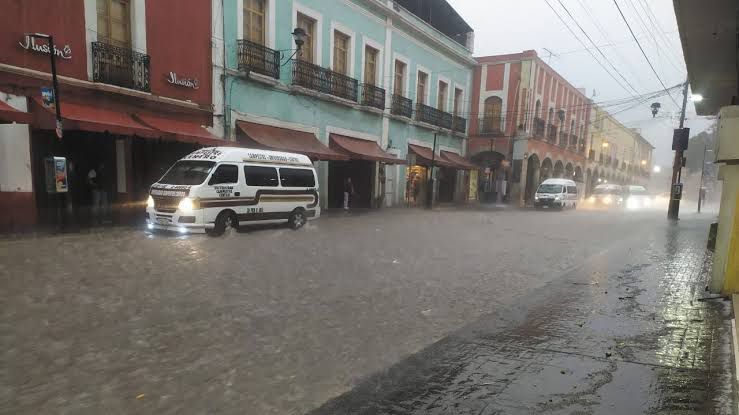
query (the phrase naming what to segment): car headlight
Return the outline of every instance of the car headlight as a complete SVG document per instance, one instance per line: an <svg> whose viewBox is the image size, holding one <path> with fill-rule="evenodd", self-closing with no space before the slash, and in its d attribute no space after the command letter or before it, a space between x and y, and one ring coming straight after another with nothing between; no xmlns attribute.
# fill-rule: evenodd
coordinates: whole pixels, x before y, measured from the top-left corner
<svg viewBox="0 0 739 415"><path fill-rule="evenodd" d="M613 201L613 200L610 196L606 196L603 200L604 203L607 204L607 205L612 203Z"/></svg>
<svg viewBox="0 0 739 415"><path fill-rule="evenodd" d="M539 196L537 195L535 195L535 200L539 200Z"/></svg>
<svg viewBox="0 0 739 415"><path fill-rule="evenodd" d="M594 203L596 200L595 196L590 196L587 200L589 201L587 202Z"/></svg>
<svg viewBox="0 0 739 415"><path fill-rule="evenodd" d="M649 207L651 206L651 200L648 198L644 198L643 202L644 206Z"/></svg>
<svg viewBox="0 0 739 415"><path fill-rule="evenodd" d="M190 198L189 197L185 197L179 202L178 206L178 210L185 213L189 213L193 211L195 209L195 205L194 201Z"/></svg>
<svg viewBox="0 0 739 415"><path fill-rule="evenodd" d="M559 195L555 195L555 200L561 200L562 196L558 194Z"/></svg>
<svg viewBox="0 0 739 415"><path fill-rule="evenodd" d="M638 200L632 197L628 197L626 201L626 205L628 209L634 209L639 208L639 204Z"/></svg>
<svg viewBox="0 0 739 415"><path fill-rule="evenodd" d="M150 195L149 194L146 204L147 208L153 208L155 207L155 203L153 197Z"/></svg>

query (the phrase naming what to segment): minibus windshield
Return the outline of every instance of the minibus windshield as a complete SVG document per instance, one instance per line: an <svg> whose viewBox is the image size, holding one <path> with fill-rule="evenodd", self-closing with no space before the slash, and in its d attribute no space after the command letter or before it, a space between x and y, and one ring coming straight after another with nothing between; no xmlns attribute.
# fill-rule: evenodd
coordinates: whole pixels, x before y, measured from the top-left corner
<svg viewBox="0 0 739 415"><path fill-rule="evenodd" d="M540 193L562 193L562 185L554 184L543 184L541 185L540 185L537 192Z"/></svg>
<svg viewBox="0 0 739 415"><path fill-rule="evenodd" d="M181 160L175 163L159 181L159 183L165 184L182 185L198 185L203 183L208 176L216 162L207 161Z"/></svg>

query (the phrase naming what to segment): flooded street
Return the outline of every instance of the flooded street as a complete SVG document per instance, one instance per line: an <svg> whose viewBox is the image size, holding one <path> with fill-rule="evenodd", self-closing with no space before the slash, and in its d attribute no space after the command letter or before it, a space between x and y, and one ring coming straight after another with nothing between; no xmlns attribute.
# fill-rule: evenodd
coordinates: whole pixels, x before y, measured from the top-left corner
<svg viewBox="0 0 739 415"><path fill-rule="evenodd" d="M603 212L465 211L390 210L322 218L297 231L269 228L230 234L224 237L148 235L139 230L117 229L87 234L0 241L1 312L0 413L315 414L676 413L733 413L729 306L721 301L698 301L705 296L706 236L710 217L686 217L677 225L667 224L662 213L607 214Z"/></svg>

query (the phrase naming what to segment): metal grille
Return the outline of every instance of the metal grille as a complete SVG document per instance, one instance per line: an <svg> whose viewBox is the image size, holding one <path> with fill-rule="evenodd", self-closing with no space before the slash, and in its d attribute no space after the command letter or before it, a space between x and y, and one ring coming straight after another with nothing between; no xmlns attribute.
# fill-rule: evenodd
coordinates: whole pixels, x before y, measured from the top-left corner
<svg viewBox="0 0 739 415"><path fill-rule="evenodd" d="M391 114L398 115L406 117L411 118L412 114L412 100L403 96L394 94L392 97Z"/></svg>
<svg viewBox="0 0 739 415"><path fill-rule="evenodd" d="M93 81L105 83L146 92L150 92L150 56L137 52L130 49L111 45L103 42L92 42Z"/></svg>
<svg viewBox="0 0 739 415"><path fill-rule="evenodd" d="M458 116L454 116L453 121L453 130L461 133L465 133L466 131L466 127L467 121L465 118Z"/></svg>
<svg viewBox="0 0 739 415"><path fill-rule="evenodd" d="M362 84L362 104L368 106L376 108L383 110L385 109L385 90L381 88L374 85L365 83L366 84Z"/></svg>
<svg viewBox="0 0 739 415"><path fill-rule="evenodd" d="M296 60L293 64L293 84L320 92L336 96L356 102L358 97L358 81L355 79L331 70L304 61Z"/></svg>
<svg viewBox="0 0 739 415"><path fill-rule="evenodd" d="M439 110L437 125L440 127L448 129L452 129L453 123L453 118L452 114L446 112L440 111Z"/></svg>
<svg viewBox="0 0 739 415"><path fill-rule="evenodd" d="M269 48L265 46L245 39L238 40L238 67L240 71L249 71L272 77L279 80L280 74L280 52Z"/></svg>
<svg viewBox="0 0 739 415"><path fill-rule="evenodd" d="M160 212L170 213L174 213L177 209L180 201L183 198L174 196L152 196L154 201L155 211Z"/></svg>

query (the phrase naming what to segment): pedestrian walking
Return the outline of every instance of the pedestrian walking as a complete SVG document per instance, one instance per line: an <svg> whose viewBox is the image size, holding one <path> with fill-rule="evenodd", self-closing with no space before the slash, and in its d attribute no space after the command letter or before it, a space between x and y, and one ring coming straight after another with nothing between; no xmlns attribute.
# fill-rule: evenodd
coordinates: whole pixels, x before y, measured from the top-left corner
<svg viewBox="0 0 739 415"><path fill-rule="evenodd" d="M355 193L353 184L350 177L347 177L344 182L344 192L343 207L345 211L349 210L350 203L350 199Z"/></svg>
<svg viewBox="0 0 739 415"><path fill-rule="evenodd" d="M109 207L108 196L105 186L105 176L106 172L104 163L101 162L97 168L90 169L87 176L87 184L92 196L92 224L102 224L107 217Z"/></svg>

